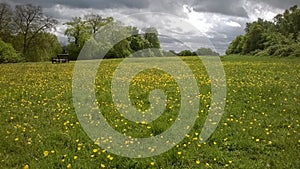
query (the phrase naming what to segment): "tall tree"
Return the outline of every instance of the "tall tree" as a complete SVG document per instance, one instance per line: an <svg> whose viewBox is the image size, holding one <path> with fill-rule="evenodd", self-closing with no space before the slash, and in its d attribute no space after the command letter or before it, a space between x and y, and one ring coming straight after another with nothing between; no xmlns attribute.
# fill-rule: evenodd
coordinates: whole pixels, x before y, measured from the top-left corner
<svg viewBox="0 0 300 169"><path fill-rule="evenodd" d="M90 34L89 33L88 28L85 21L80 17L75 17L71 20L73 21L67 22L64 24L68 26L69 27L65 30L65 34L68 38L69 42L74 42L75 45L79 47L83 47L81 46L90 38Z"/></svg>
<svg viewBox="0 0 300 169"><path fill-rule="evenodd" d="M23 47L22 52L25 56L29 53L28 52L31 47L32 43L41 31L42 32L55 28L55 26L58 22L54 19L43 14L42 8L40 6L36 6L29 4L25 4L27 5L16 5L15 9L14 24L16 29L14 30L18 33L21 33L23 40Z"/></svg>
<svg viewBox="0 0 300 169"><path fill-rule="evenodd" d="M81 17L74 17L71 21L64 23L69 27L65 30L65 34L68 38L68 40L70 43L67 48L68 51L71 56L71 59L76 59L85 43L90 37L91 36L86 23Z"/></svg>
<svg viewBox="0 0 300 169"><path fill-rule="evenodd" d="M90 33L93 35L97 33L100 29L102 27L113 21L113 18L111 17L104 18L101 16L97 14L87 14L89 15L85 15L85 19L87 24L87 26L90 30Z"/></svg>
<svg viewBox="0 0 300 169"><path fill-rule="evenodd" d="M226 53L227 55L232 54L239 54L243 51L244 41L245 37L242 35L240 35L236 37L237 38L233 40L228 47L228 50L227 48Z"/></svg>
<svg viewBox="0 0 300 169"><path fill-rule="evenodd" d="M157 30L153 27L149 27L151 28L147 28L145 32L144 38L149 42L149 46L147 47L151 48L155 48L160 49L160 42L158 36L158 34Z"/></svg>
<svg viewBox="0 0 300 169"><path fill-rule="evenodd" d="M282 14L277 14L279 15L275 16L274 20L278 30L284 35L286 36L290 36L291 33L293 39L296 41L297 41L299 35L300 29L300 10L296 4L294 7L293 5L290 9L284 10L286 11Z"/></svg>
<svg viewBox="0 0 300 169"><path fill-rule="evenodd" d="M144 49L144 44L145 44L144 40L139 31L137 27L132 27L130 26L128 27L131 31L132 36L128 38L129 43L130 41L130 46L133 51L138 51Z"/></svg>
<svg viewBox="0 0 300 169"><path fill-rule="evenodd" d="M257 23L252 23L249 29L249 30L245 36L246 36L246 41L245 39L243 50L243 54L246 54L250 52L254 51L258 49L263 49L264 36L263 35L264 30L262 26L261 25Z"/></svg>

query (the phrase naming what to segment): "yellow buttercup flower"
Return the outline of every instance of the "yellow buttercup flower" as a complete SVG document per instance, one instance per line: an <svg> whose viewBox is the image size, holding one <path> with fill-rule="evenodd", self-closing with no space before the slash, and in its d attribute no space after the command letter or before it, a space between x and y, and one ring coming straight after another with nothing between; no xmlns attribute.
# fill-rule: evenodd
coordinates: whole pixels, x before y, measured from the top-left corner
<svg viewBox="0 0 300 169"><path fill-rule="evenodd" d="M44 151L43 155L44 153L44 157L47 157L49 155L49 151Z"/></svg>

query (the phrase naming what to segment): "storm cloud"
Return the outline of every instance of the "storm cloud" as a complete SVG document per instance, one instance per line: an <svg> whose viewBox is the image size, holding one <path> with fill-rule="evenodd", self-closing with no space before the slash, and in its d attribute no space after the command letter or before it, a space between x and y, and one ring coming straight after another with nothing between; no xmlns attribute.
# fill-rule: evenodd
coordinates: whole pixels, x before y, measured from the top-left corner
<svg viewBox="0 0 300 169"><path fill-rule="evenodd" d="M61 22L55 33L61 41L67 41L63 34L66 27L62 24L76 16L82 16L89 13L96 13L105 16L111 16L118 20L118 18L123 22L141 28L154 25L158 30L160 34L175 38L183 36L181 40L193 47L203 46L201 39L203 35L210 40L217 52L224 53L228 45L237 35L242 34L246 23L256 20L259 17L264 19L271 20L277 14L294 5L300 6L299 0L212 0L124 0L1 0L12 5L29 3L42 6L46 14L50 15ZM177 42L171 43L172 41L165 38L162 41L162 46L168 49L176 49ZM167 13L166 15L159 15L159 17L152 16L148 12ZM198 32L187 30L191 25L197 28ZM184 27L177 22L182 20L182 25L189 25ZM144 15L135 15L138 13L144 13Z"/></svg>

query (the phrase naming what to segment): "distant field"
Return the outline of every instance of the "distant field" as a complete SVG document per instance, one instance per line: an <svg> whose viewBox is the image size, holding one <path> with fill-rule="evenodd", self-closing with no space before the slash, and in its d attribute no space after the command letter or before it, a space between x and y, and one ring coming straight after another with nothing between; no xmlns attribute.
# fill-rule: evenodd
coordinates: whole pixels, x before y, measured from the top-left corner
<svg viewBox="0 0 300 169"><path fill-rule="evenodd" d="M210 82L204 66L197 57L182 57L185 63L191 68L200 88L200 100L199 117L191 131L182 142L170 150L158 156L142 159L133 159L117 156L99 148L84 132L78 120L74 109L72 97L72 78L75 61L68 64L35 63L1 64L0 66L0 168L127 168L143 169L148 168L192 168L277 168L300 168L300 58L283 58L227 56L221 58L225 70L227 83L227 96L225 112L217 129L209 140L202 144L198 143L198 138L211 103ZM115 59L113 60L104 60L99 68L95 84L97 103L107 120L118 132L135 137L149 137L161 133L172 125L178 114L180 106L180 93L177 85L172 77L162 71L152 69L139 73L133 80L130 87L130 99L137 109L144 110L149 109L148 92L159 87L167 93L167 106L163 115L153 122L148 124L138 124L128 120L118 114L110 93L112 76L118 65L122 60ZM143 63L137 61L136 65L129 65L128 69Z"/></svg>

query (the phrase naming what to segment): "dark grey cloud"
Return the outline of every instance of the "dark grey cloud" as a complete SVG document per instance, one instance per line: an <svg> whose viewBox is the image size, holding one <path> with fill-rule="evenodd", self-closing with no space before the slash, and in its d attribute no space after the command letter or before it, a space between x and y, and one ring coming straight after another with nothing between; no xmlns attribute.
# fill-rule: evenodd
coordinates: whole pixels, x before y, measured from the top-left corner
<svg viewBox="0 0 300 169"><path fill-rule="evenodd" d="M94 8L98 9L115 8L125 8L123 7L132 8L146 8L150 5L148 0L8 0L11 2L15 4L24 4L29 3L39 5L47 8L53 6L57 4L59 4L70 7L77 8Z"/></svg>
<svg viewBox="0 0 300 169"><path fill-rule="evenodd" d="M261 0L263 1L257 0L253 0L259 2L263 2L277 8L283 9L287 9L292 6L295 5L296 5L300 6L300 1L298 0Z"/></svg>
<svg viewBox="0 0 300 169"><path fill-rule="evenodd" d="M197 0L199 1L195 1L192 5L194 10L200 12L205 12L218 13L226 15L243 17L247 17L248 16L247 13L243 7L243 1L239 0Z"/></svg>
<svg viewBox="0 0 300 169"><path fill-rule="evenodd" d="M217 13L230 16L248 17L247 13L243 5L245 2L264 3L273 7L282 9L286 9L291 6L296 4L300 6L300 0L237 0L3 0L10 3L15 4L19 4L30 3L40 5L46 8L50 8L55 5L60 4L72 8L82 8L105 9L118 9L122 8L137 9L146 9L153 12L163 12L175 14L183 14L177 9L182 9L182 5L187 5L194 9L195 11L200 12L204 12Z"/></svg>
<svg viewBox="0 0 300 169"><path fill-rule="evenodd" d="M180 22L175 24L174 19L170 20L170 16L156 17L155 16L147 17L140 15L131 16L129 15L136 13L158 12L167 13L174 15L181 19L189 20L190 23L195 23L198 28L206 35L219 53L224 53L229 43L238 35L244 33L243 29L246 22L250 22L260 17L270 19L279 13L293 5L300 5L300 0L214 0L0 0L2 2L6 2L12 5L29 3L42 6L45 13L59 20L61 24L59 25L56 33L62 42L67 41L63 34L66 27L63 23L76 16L82 16L89 13L96 13L105 17L112 16L116 19L127 16L131 17L121 19L122 22L142 28L154 25L161 33L170 34L170 37L178 38L176 36L181 35L187 37L180 39L194 47L200 47L202 38L197 35L187 27L182 27ZM179 43L165 39L161 39L163 44L169 49L178 47ZM186 12L183 11L185 7ZM199 16L194 16L199 14Z"/></svg>
<svg viewBox="0 0 300 169"><path fill-rule="evenodd" d="M275 8L286 9L292 6L292 5L296 5L300 6L300 1L298 0L247 0L194 0L191 4L195 11L202 12L219 13L225 15L243 17L248 17L248 15L244 6L245 3L249 2L254 4L257 3L261 3Z"/></svg>

